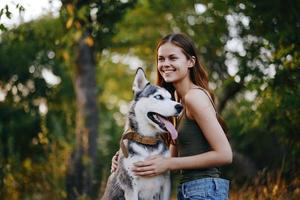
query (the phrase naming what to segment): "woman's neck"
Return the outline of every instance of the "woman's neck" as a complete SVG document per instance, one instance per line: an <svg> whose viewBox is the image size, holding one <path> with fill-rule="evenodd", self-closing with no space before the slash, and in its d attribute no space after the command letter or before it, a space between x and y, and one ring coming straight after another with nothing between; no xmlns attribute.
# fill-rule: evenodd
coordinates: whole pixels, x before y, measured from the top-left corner
<svg viewBox="0 0 300 200"><path fill-rule="evenodd" d="M187 93L190 89L195 87L195 84L192 83L190 79L185 79L179 82L173 83L173 87L174 86L179 99L180 99L183 104L184 102L184 98Z"/></svg>

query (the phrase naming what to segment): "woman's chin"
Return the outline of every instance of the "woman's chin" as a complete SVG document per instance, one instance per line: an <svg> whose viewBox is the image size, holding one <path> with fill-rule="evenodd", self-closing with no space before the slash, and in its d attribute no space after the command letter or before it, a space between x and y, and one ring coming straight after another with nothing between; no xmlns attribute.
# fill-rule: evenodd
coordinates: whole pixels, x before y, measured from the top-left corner
<svg viewBox="0 0 300 200"><path fill-rule="evenodd" d="M167 83L172 83L173 81L174 80L169 77L164 77L164 81Z"/></svg>

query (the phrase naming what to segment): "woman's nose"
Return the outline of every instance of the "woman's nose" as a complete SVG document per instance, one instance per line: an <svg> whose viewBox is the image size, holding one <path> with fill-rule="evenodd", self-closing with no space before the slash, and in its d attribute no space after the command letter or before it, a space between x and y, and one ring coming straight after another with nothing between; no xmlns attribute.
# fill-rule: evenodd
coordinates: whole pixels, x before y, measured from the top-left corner
<svg viewBox="0 0 300 200"><path fill-rule="evenodd" d="M165 60L163 63L163 66L168 67L170 66L170 61L169 60Z"/></svg>

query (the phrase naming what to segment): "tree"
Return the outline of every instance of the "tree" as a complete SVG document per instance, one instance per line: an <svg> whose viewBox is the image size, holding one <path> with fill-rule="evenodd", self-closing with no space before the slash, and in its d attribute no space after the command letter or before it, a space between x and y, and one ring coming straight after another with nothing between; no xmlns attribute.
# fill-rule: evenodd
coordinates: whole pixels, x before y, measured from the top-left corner
<svg viewBox="0 0 300 200"><path fill-rule="evenodd" d="M79 196L91 197L96 196L96 185L93 179L95 175L94 167L96 166L97 132L98 124L98 114L96 102L96 98L97 94L96 89L95 64L95 57L94 47L100 50L110 44L110 40L114 32L114 26L116 22L120 20L125 10L133 5L135 1L129 1L125 3L121 1L80 1L74 2L68 1L62 1L63 5L61 13L65 21L66 28L69 29L69 37L75 39L68 44L72 47L70 50L76 52L74 64L74 85L76 96L77 107L76 122L76 147L71 158L67 178L68 199L75 199Z"/></svg>

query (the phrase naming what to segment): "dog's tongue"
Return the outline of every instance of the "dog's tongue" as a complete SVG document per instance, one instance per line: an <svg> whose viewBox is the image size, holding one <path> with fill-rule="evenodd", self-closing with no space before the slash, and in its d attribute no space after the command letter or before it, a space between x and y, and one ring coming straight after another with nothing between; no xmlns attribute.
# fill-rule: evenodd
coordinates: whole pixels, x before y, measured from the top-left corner
<svg viewBox="0 0 300 200"><path fill-rule="evenodd" d="M158 115L158 119L159 118L161 122L163 122L166 128L171 135L172 139L174 140L176 139L178 135L177 131L171 122L162 117Z"/></svg>

